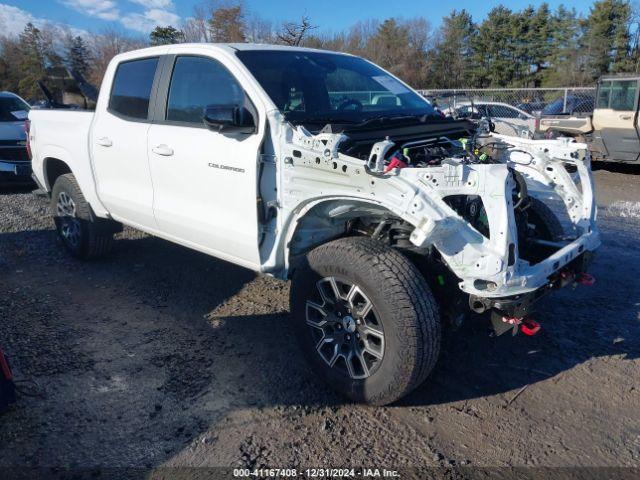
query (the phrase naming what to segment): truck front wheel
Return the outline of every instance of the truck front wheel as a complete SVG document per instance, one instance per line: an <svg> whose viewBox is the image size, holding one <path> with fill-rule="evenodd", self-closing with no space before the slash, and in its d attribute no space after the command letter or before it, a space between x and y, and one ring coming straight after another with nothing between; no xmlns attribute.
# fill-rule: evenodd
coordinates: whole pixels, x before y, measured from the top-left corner
<svg viewBox="0 0 640 480"><path fill-rule="evenodd" d="M331 386L341 393L356 401L379 405L388 404L404 396L422 383L434 367L439 354L441 335L439 314L435 300L424 278L413 264L398 251L366 237L346 237L320 246L307 254L305 260L294 270L291 289L291 310L295 327L303 352L320 376Z"/></svg>
<svg viewBox="0 0 640 480"><path fill-rule="evenodd" d="M58 234L64 245L73 256L85 260L106 255L111 249L113 242L114 222L96 218L84 197L73 174L65 174L58 177L55 182L52 191L50 208L52 213Z"/></svg>

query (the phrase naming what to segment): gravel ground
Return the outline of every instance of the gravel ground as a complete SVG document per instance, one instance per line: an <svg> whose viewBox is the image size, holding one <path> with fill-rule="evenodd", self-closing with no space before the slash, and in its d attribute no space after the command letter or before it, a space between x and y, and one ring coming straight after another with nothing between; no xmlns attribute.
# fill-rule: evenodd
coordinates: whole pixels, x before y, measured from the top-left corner
<svg viewBox="0 0 640 480"><path fill-rule="evenodd" d="M472 466L640 466L640 288L640 264L635 243L640 231L640 171L606 168L596 172L601 209L600 220L604 243L591 271L599 279L595 286L563 290L543 301L537 318L545 327L537 337L489 337L486 322L478 320L445 337L441 361L425 384L399 403L382 409L350 404L327 389L303 363L288 325L288 285L132 230L121 233L111 257L91 264L72 260L57 242L44 200L23 191L5 191L0 197L0 344L6 349L25 395L0 420L0 467L16 466L80 468L84 467L239 466L391 467Z"/></svg>

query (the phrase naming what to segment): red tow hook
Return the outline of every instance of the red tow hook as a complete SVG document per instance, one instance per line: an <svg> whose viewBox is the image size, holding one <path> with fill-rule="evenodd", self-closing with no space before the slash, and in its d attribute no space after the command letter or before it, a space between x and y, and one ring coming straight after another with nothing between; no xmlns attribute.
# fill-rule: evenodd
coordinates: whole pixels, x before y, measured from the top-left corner
<svg viewBox="0 0 640 480"><path fill-rule="evenodd" d="M576 275L575 279L576 283L587 286L591 286L595 284L596 280L595 277L587 273L580 273Z"/></svg>
<svg viewBox="0 0 640 480"><path fill-rule="evenodd" d="M385 173L385 174L389 172L395 168L401 169L407 167L407 163L394 156L395 157L392 157L389 163L385 169L383 173Z"/></svg>
<svg viewBox="0 0 640 480"><path fill-rule="evenodd" d="M513 326L513 335L517 334L518 326L522 333L528 336L533 336L537 334L541 329L541 325L537 322L529 318L523 317L514 317L502 316L502 322Z"/></svg>
<svg viewBox="0 0 640 480"><path fill-rule="evenodd" d="M523 319L520 325L521 332L528 336L533 336L537 334L541 329L541 325L537 322L531 319Z"/></svg>

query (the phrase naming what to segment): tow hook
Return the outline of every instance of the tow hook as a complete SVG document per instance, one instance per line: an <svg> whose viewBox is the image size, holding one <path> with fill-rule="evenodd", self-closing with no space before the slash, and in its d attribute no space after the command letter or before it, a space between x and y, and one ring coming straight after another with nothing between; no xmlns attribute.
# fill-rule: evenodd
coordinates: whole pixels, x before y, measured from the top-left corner
<svg viewBox="0 0 640 480"><path fill-rule="evenodd" d="M569 270L565 270L560 273L561 286L572 284L575 286L579 284L579 285L590 286L594 285L596 281L595 277L585 272L575 273Z"/></svg>
<svg viewBox="0 0 640 480"><path fill-rule="evenodd" d="M520 331L524 334L528 336L533 336L537 334L541 329L541 325L537 322L531 319L523 318L520 327Z"/></svg>
<svg viewBox="0 0 640 480"><path fill-rule="evenodd" d="M575 282L581 285L590 286L594 285L596 281L595 277L587 273L582 272L576 275L575 280Z"/></svg>
<svg viewBox="0 0 640 480"><path fill-rule="evenodd" d="M533 319L526 317L505 316L494 313L491 318L494 331L496 336L498 336L510 330L514 336L520 331L527 336L535 336L541 329L541 325Z"/></svg>

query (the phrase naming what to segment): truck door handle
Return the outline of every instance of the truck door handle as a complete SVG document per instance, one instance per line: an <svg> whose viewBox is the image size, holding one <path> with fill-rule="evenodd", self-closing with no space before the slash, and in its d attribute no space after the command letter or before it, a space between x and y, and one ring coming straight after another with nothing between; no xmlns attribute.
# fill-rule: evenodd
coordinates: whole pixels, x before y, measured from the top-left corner
<svg viewBox="0 0 640 480"><path fill-rule="evenodd" d="M113 144L112 140L107 137L102 137L97 139L97 144L106 147L111 147Z"/></svg>
<svg viewBox="0 0 640 480"><path fill-rule="evenodd" d="M152 149L153 152L159 155L164 156L172 156L174 153L173 149L172 149L168 146L164 144L160 144L153 148Z"/></svg>
<svg viewBox="0 0 640 480"><path fill-rule="evenodd" d="M622 120L630 120L632 117L632 115L628 114L622 114L618 117Z"/></svg>

